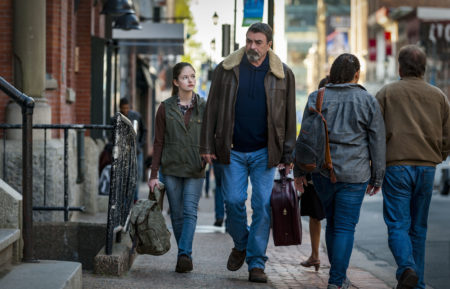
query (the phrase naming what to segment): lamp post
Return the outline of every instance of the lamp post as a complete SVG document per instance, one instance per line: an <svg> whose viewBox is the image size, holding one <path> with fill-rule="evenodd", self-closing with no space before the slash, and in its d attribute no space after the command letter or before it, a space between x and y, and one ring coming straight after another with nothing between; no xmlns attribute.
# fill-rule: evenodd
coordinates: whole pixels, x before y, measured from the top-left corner
<svg viewBox="0 0 450 289"><path fill-rule="evenodd" d="M217 13L218 12L214 12L213 17L212 15L213 24L216 25L218 24L218 21L219 17Z"/></svg>

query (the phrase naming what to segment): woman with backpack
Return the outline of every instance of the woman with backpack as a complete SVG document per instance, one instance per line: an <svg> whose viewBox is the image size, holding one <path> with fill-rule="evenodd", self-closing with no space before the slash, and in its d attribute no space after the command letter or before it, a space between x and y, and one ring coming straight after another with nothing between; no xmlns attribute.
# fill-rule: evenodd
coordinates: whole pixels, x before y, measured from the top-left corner
<svg viewBox="0 0 450 289"><path fill-rule="evenodd" d="M296 145L296 166L300 173L296 175L295 186L300 192L304 191L303 185L307 182L305 176L308 170L307 161L313 160L319 151L323 151L318 145L328 142L331 161L321 153L318 159L328 159L322 164L316 164L317 169L313 170L312 179L319 197L323 204L327 221L326 230L326 241L330 267L328 285L327 289L344 289L350 287L350 282L346 275L353 247L355 227L358 222L360 210L365 193L371 195L378 193L382 185L385 169L385 128L378 101L359 84L360 66L358 58L351 54L345 53L336 58L331 67L329 81L324 91L320 90L310 94L303 115L301 132ZM324 133L316 130L316 134L308 134L312 129L307 124L319 124L311 120L318 120L326 124ZM315 139L316 147L309 149L303 145L314 139L314 135L325 135L321 141ZM320 103L321 97L318 93L322 94L322 105L316 106L316 102ZM323 164L328 165L324 169Z"/></svg>
<svg viewBox="0 0 450 289"><path fill-rule="evenodd" d="M184 62L179 62L173 68L173 82L172 96L161 103L158 109L155 121L155 130L154 149L151 170L151 174L148 184L151 191L158 185L158 171L160 167L163 175L170 209L170 214L173 230L178 247L178 256L175 271L179 273L185 273L193 270L192 257L192 245L197 219L197 210L205 175L205 164L201 159L199 153L199 142L205 103L194 91L196 81L195 70L191 64Z"/></svg>
<svg viewBox="0 0 450 289"><path fill-rule="evenodd" d="M325 215L322 203L321 202L313 185L311 178L311 174L307 174L307 184L304 189L304 192L301 196L300 208L301 216L309 216L309 230L311 242L311 253L310 257L306 260L299 264L305 267L310 267L314 266L316 272L319 270L320 266L319 250L321 229L321 220L325 218ZM327 76L319 82L318 89L322 88L327 84L329 80L329 76ZM297 181L299 180L297 177Z"/></svg>

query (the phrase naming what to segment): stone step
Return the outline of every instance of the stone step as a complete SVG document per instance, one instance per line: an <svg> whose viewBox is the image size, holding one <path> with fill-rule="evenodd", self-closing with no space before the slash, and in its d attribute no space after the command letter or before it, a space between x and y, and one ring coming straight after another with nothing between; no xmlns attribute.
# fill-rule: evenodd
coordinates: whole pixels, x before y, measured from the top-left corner
<svg viewBox="0 0 450 289"><path fill-rule="evenodd" d="M27 289L31 288L36 289L82 289L82 268L81 263L75 262L44 260L39 260L39 263L22 263L11 268L11 270L1 277L0 282L0 289Z"/></svg>
<svg viewBox="0 0 450 289"><path fill-rule="evenodd" d="M0 229L0 270L6 269L13 263L12 259L14 254L13 247L14 243L20 238L20 230L18 229Z"/></svg>

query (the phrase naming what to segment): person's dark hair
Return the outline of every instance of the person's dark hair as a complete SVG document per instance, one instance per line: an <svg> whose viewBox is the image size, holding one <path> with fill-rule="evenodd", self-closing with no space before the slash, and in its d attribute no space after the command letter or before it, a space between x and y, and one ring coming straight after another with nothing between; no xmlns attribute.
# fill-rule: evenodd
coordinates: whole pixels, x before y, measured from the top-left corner
<svg viewBox="0 0 450 289"><path fill-rule="evenodd" d="M129 101L127 97L123 97L125 98L121 98L119 103L119 107L123 106L124 105L129 104Z"/></svg>
<svg viewBox="0 0 450 289"><path fill-rule="evenodd" d="M189 63L185 62L180 62L176 64L175 64L172 69L172 95L177 95L179 90L177 86L173 84L173 80L178 80L178 78L183 68L187 66L191 67L194 71L195 73L195 70L193 66Z"/></svg>
<svg viewBox="0 0 450 289"><path fill-rule="evenodd" d="M273 35L273 31L271 27L267 24L259 22L255 23L254 23L248 28L247 33L249 32L256 33L262 33L266 36L267 42L267 43L271 41L272 41Z"/></svg>
<svg viewBox="0 0 450 289"><path fill-rule="evenodd" d="M321 79L319 83L318 88L319 89L323 87L327 84L328 84L329 80L329 76L327 75L325 78Z"/></svg>
<svg viewBox="0 0 450 289"><path fill-rule="evenodd" d="M333 63L330 70L329 79L329 83L337 84L342 83L347 83L352 81L356 72L360 70L360 65L359 61L357 57L349 53L345 53L338 56Z"/></svg>
<svg viewBox="0 0 450 289"><path fill-rule="evenodd" d="M419 46L415 45L408 45L400 48L398 59L400 76L403 77L412 76L417 77L421 77L425 74L426 64L426 56Z"/></svg>

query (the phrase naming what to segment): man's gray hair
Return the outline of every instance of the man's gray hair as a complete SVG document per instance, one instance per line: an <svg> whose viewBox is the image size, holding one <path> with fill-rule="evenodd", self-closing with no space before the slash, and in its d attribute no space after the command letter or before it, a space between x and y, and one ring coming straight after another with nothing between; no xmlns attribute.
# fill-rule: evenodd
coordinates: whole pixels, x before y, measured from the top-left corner
<svg viewBox="0 0 450 289"><path fill-rule="evenodd" d="M267 42L267 43L272 41L273 35L273 31L271 27L267 24L259 22L255 22L257 23L254 23L248 28L247 33L249 32L256 33L262 33L266 36Z"/></svg>
<svg viewBox="0 0 450 289"><path fill-rule="evenodd" d="M407 45L400 49L398 58L400 75L402 77L412 76L417 77L421 77L425 74L426 64L426 55L420 47L416 45Z"/></svg>

